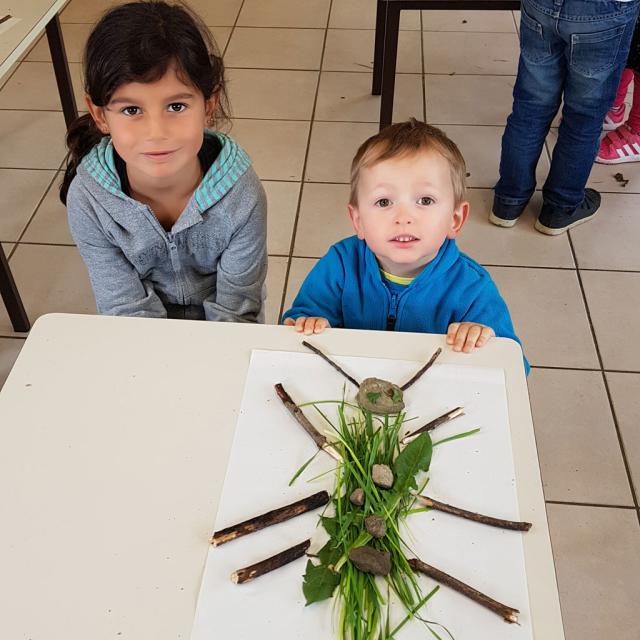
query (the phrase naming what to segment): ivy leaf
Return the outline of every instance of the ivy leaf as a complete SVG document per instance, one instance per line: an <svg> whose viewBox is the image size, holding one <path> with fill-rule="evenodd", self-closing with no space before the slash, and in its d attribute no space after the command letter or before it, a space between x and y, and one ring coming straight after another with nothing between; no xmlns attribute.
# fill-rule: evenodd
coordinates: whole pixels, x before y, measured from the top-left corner
<svg viewBox="0 0 640 640"><path fill-rule="evenodd" d="M395 478L393 490L400 495L404 495L409 489L417 489L415 477L419 471L427 471L430 465L432 453L432 442L429 433L425 432L420 435L406 446L397 457L394 463L394 474Z"/></svg>
<svg viewBox="0 0 640 640"><path fill-rule="evenodd" d="M323 565L327 567L331 565L335 565L342 556L343 551L340 545L336 545L335 540L331 539L318 551L318 557Z"/></svg>
<svg viewBox="0 0 640 640"><path fill-rule="evenodd" d="M382 392L369 392L366 394L368 399L372 404L376 404L378 399L379 399L382 394Z"/></svg>
<svg viewBox="0 0 640 640"><path fill-rule="evenodd" d="M340 581L340 574L332 571L321 565L315 566L309 559L304 576L303 591L306 601L306 605L316 602L324 600L331 597L336 587Z"/></svg>

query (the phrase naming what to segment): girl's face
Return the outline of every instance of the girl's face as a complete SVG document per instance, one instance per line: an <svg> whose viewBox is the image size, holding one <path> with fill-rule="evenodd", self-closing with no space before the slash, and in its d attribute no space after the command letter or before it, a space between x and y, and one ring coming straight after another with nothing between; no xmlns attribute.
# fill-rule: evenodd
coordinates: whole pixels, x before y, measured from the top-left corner
<svg viewBox="0 0 640 640"><path fill-rule="evenodd" d="M119 86L105 107L98 107L86 98L89 109L98 127L103 133L110 134L115 149L127 164L128 177L133 184L137 181L151 184L189 174L198 166L197 154L203 142L203 130L215 107L216 97L206 100L195 86L185 84L178 76L174 67L170 67L160 79L151 83L132 82Z"/></svg>

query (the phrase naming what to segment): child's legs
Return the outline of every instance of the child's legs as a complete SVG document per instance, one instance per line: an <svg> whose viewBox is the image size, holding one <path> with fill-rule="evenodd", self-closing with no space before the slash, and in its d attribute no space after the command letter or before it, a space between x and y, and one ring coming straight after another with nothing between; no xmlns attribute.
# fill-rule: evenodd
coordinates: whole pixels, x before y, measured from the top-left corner
<svg viewBox="0 0 640 640"><path fill-rule="evenodd" d="M637 70L633 72L634 80L632 104L627 122L627 126L636 134L640 134L640 74Z"/></svg>
<svg viewBox="0 0 640 640"><path fill-rule="evenodd" d="M616 97L611 108L616 110L622 107L624 103L630 82L634 78L634 74L632 70L626 68L623 72L618 88L617 92Z"/></svg>

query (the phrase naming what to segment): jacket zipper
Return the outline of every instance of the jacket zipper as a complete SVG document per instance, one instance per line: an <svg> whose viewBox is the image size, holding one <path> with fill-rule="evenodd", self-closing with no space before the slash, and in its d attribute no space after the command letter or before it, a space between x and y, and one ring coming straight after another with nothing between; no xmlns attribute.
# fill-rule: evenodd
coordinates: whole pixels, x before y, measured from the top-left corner
<svg viewBox="0 0 640 640"><path fill-rule="evenodd" d="M398 297L396 293L391 293L391 303L389 313L387 317L387 321L386 328L387 331L394 331L395 329L397 313L397 309Z"/></svg>

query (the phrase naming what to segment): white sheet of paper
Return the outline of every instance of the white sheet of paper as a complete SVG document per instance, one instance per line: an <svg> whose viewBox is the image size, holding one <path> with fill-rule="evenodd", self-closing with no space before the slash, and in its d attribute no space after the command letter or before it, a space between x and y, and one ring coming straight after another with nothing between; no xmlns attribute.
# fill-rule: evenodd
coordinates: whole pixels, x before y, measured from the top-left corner
<svg viewBox="0 0 640 640"><path fill-rule="evenodd" d="M321 452L292 487L287 486L295 471L318 450L313 442L288 413L274 392L274 384L281 382L296 403L342 398L345 381L340 374L314 354L253 350L215 527L216 531L324 489L331 492L334 476L330 473L313 482L307 481L336 466L333 459ZM482 513L515 520L519 518L503 370L437 364L404 394L408 418L407 430L413 430L456 406L464 407L465 415L433 431L434 442L480 426L480 433L434 448L427 494L436 499ZM322 545L322 534L317 528L319 510L209 550L191 640L248 639L327 640L336 636L332 600L306 606L301 585L307 559L300 559L279 570L242 585L232 584L229 574L310 538L313 550ZM519 611L520 626L507 624L499 616L443 586L421 611L422 616L445 626L457 640L532 640L532 635L522 542L523 533L501 530L433 511L409 516L405 538L423 561L435 566ZM335 360L356 379L375 376L403 384L423 363L337 356ZM418 620L407 624L396 637L401 640L434 638ZM318 429L324 431L327 425L311 406L303 410ZM336 417L335 404L319 405L330 418ZM419 578L425 594L436 585L431 579ZM356 389L346 382L347 399L353 399ZM401 607L393 611L394 624L403 618ZM436 627L442 637L449 636Z"/></svg>

